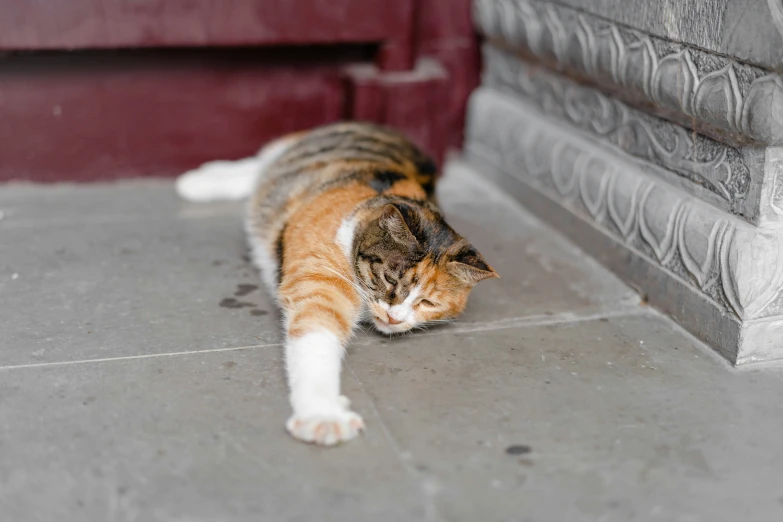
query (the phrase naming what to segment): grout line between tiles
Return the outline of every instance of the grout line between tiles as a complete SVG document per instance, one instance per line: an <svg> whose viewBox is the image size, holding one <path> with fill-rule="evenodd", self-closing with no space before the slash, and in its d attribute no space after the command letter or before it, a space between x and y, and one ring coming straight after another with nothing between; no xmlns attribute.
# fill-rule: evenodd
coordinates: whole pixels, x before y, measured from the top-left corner
<svg viewBox="0 0 783 522"><path fill-rule="evenodd" d="M83 364L131 360L151 358L179 356L197 354L213 353L233 351L281 346L280 343L265 344L200 350L196 350L155 354L149 354L115 357L100 358L71 361L61 361L37 363L4 366L0 366L0 371L7 370L37 368L63 366Z"/></svg>
<svg viewBox="0 0 783 522"><path fill-rule="evenodd" d="M501 330L506 329L544 326L573 323L574 324L605 319L650 315L652 311L642 308L634 310L617 310L591 314L581 315L570 313L565 313L550 315L535 315L510 318L487 322L455 323L451 326L440 327L436 329L404 334L399 337L413 336L418 337L431 336ZM373 343L373 339L363 339L351 344L358 345L365 345Z"/></svg>
<svg viewBox="0 0 783 522"><path fill-rule="evenodd" d="M615 318L629 316L645 315L650 312L641 308L637 310L621 310L611 311L593 314L581 315L567 312L565 313L549 315L536 315L514 318L503 319L495 321L486 322L464 323L456 323L457 329L457 333L465 333L518 327L539 326L566 323L575 323L598 320L605 318Z"/></svg>
<svg viewBox="0 0 783 522"><path fill-rule="evenodd" d="M351 366L346 361L344 365L367 398L373 413L382 431L387 442L397 457L405 471L414 479L420 482L425 501L425 514L426 520L434 520L439 521L443 520L434 501L434 488L428 487L428 483L423 478L419 472L410 465L409 460L404 454L396 440L392 435L375 402L372 396L367 390L362 382L357 376Z"/></svg>
<svg viewBox="0 0 783 522"><path fill-rule="evenodd" d="M581 315L569 313L550 315L536 315L504 319L488 322L456 323L451 327L445 327L430 331L421 331L410 334L419 337L426 337L447 334L456 334L519 328L586 322L604 319L647 315L651 312L642 308L637 310L613 311L593 314ZM280 342L254 345L174 352L88 359L72 361L60 361L0 366L0 371L8 370L38 368L119 361L161 357L167 357L233 351L250 349L282 346ZM350 343L354 345L366 346L375 342L375 338L366 338Z"/></svg>

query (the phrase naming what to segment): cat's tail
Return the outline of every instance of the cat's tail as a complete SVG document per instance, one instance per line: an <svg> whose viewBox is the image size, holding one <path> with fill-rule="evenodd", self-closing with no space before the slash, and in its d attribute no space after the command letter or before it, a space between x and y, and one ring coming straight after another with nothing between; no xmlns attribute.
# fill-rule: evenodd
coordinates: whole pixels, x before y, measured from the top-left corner
<svg viewBox="0 0 783 522"><path fill-rule="evenodd" d="M256 156L233 161L214 161L206 163L195 169L184 173L176 179L176 190L179 196L187 201L202 202L221 200L239 200L249 197L266 169L285 152L294 140L295 136L289 136L274 141L262 148Z"/></svg>

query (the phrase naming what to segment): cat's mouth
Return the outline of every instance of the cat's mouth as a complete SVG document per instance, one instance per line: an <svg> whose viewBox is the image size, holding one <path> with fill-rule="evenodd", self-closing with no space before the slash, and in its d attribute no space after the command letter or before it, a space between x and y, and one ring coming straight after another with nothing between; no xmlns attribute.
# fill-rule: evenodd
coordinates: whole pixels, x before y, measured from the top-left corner
<svg viewBox="0 0 783 522"><path fill-rule="evenodd" d="M377 316L373 316L373 322L375 327L381 332L386 334L403 333L413 328L414 326L405 321L399 322L392 320L388 322L383 320Z"/></svg>

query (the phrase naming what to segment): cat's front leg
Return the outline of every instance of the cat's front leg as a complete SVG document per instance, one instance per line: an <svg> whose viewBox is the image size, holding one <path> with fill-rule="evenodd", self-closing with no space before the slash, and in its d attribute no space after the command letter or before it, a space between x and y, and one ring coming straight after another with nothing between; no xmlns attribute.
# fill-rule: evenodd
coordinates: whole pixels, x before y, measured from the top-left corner
<svg viewBox="0 0 783 522"><path fill-rule="evenodd" d="M358 316L361 300L350 284L346 284L344 279L327 270L313 272L303 270L299 272L288 272L281 283L278 293L286 318L287 337L286 344L286 366L293 414L286 424L288 432L297 439L323 445L332 445L355 438L365 427L360 416L350 410L347 399L340 395L340 376L344 346L350 336Z"/></svg>
<svg viewBox="0 0 783 522"><path fill-rule="evenodd" d="M286 365L288 376L293 414L285 425L291 435L300 440L325 445L332 445L355 438L365 428L361 417L349 409L349 400L340 394L340 376L343 347L339 337L327 329L316 329L298 337L289 338L286 347Z"/></svg>

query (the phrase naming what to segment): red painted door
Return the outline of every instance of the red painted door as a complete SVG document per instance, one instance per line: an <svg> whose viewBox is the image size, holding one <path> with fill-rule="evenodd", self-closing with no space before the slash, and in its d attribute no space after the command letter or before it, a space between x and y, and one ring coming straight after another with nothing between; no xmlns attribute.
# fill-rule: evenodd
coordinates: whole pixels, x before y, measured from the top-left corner
<svg viewBox="0 0 783 522"><path fill-rule="evenodd" d="M467 0L287 0L153 0L41 2L34 0L7 0L0 5L0 180L27 179L40 181L89 180L139 176L171 176L209 159L242 157L255 151L266 141L281 134L340 119L372 120L401 128L437 157L449 146L459 145L463 104L477 77L477 59Z"/></svg>

